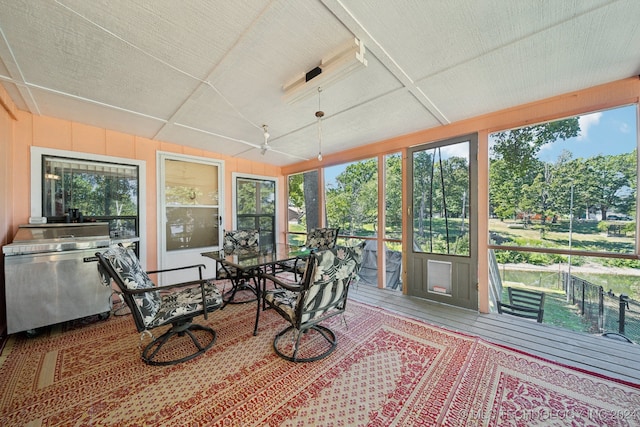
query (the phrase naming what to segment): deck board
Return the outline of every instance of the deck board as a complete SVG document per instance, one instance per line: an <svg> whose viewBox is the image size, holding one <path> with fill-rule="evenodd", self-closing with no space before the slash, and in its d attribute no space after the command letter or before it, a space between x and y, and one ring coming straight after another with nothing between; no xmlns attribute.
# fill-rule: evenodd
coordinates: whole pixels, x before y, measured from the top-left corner
<svg viewBox="0 0 640 427"><path fill-rule="evenodd" d="M558 327L512 316L496 314L482 314L475 311L438 303L415 297L406 296L397 291L376 288L372 286L360 284L352 289L348 295L351 299L381 308L449 330L479 337L493 343L505 346L565 365L597 374L640 385L640 345L621 342L600 336L566 330Z"/></svg>

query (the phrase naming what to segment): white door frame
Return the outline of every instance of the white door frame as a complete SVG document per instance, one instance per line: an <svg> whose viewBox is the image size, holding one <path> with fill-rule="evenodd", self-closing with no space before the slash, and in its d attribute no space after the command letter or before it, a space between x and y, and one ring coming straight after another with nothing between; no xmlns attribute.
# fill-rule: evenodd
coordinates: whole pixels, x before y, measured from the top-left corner
<svg viewBox="0 0 640 427"><path fill-rule="evenodd" d="M169 152L158 151L156 155L157 189L157 247L158 269L171 268L181 265L203 264L207 267L203 274L207 278L215 277L216 265L214 260L201 256L200 252L219 250L221 245L217 246L182 250L180 254L186 259L182 261L177 260L175 254L169 255L166 250L166 215L164 179L164 160L168 159L212 165L218 167L219 207L218 212L221 220L225 209L224 204L224 161L220 160ZM176 280L176 276L165 275L165 277L160 277L159 281L168 283L196 279L180 275L180 280ZM219 242L222 242L223 220L219 227Z"/></svg>

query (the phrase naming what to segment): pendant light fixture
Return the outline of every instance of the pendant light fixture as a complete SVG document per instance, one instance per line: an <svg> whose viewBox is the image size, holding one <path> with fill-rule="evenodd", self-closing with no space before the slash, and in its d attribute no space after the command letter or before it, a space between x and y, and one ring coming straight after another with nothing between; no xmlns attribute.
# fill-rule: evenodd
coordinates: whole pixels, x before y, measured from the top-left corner
<svg viewBox="0 0 640 427"><path fill-rule="evenodd" d="M324 113L321 109L320 104L320 95L322 90L321 87L318 87L318 111L316 111L315 116L317 118L318 136L318 142L319 146L317 160L321 162L323 158L322 155L322 118L324 117Z"/></svg>
<svg viewBox="0 0 640 427"><path fill-rule="evenodd" d="M268 126L265 124L263 124L262 127L263 128L264 142L261 147L261 153L263 156L266 152L266 151L270 149L270 147L268 144L268 137L269 139L270 135L268 132Z"/></svg>

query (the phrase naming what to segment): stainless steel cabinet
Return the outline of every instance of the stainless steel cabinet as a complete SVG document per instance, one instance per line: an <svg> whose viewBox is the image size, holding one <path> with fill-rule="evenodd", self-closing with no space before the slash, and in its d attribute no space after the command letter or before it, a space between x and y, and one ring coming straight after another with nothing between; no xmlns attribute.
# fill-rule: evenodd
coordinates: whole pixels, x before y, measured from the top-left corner
<svg viewBox="0 0 640 427"><path fill-rule="evenodd" d="M5 261L7 320L8 334L20 332L100 313L109 313L110 307L111 288L103 286L99 280L95 258L96 249L66 251L54 253L6 256Z"/></svg>

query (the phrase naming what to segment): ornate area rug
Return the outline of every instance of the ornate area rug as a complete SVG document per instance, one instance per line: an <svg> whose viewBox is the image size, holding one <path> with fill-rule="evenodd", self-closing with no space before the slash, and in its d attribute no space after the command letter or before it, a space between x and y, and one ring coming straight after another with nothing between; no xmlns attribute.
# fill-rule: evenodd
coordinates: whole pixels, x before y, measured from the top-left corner
<svg viewBox="0 0 640 427"><path fill-rule="evenodd" d="M209 323L218 333L217 343L204 356L169 368L143 364L138 350L139 338L130 316L113 316L106 321L68 323L36 338L12 336L0 359L0 426L266 426L571 426L640 426L640 387L591 375L485 342L477 338L454 333L378 309L351 301L346 314L348 330L339 316L326 323L338 334L338 349L325 360L303 364L290 363L276 356L272 348L273 335L287 325L274 311L262 312L258 337L252 335L255 304L231 305L197 321Z"/></svg>

